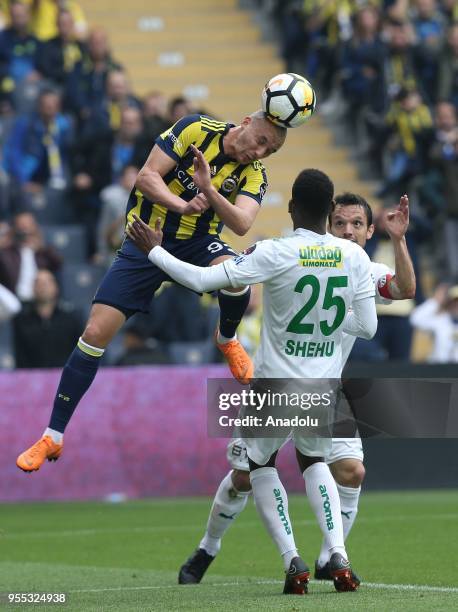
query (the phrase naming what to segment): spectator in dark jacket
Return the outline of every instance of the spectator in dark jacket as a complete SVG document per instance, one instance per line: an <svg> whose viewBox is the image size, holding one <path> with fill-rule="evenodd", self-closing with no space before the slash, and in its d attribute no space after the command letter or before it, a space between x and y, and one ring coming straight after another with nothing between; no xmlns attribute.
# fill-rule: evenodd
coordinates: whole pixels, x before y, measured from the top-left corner
<svg viewBox="0 0 458 612"><path fill-rule="evenodd" d="M43 91L39 96L36 114L20 116L16 121L10 133L4 152L5 159L4 164L6 169L10 174L23 188L26 193L35 194L47 187L62 189L66 187L67 179L69 150L73 140L73 127L70 119L60 112L60 96L57 92L48 89Z"/></svg>
<svg viewBox="0 0 458 612"><path fill-rule="evenodd" d="M381 112L383 108L383 45L379 33L379 16L377 10L370 6L365 6L355 15L354 32L353 38L343 46L342 55L342 84L345 97L351 105L351 119L356 115L361 108L365 106L376 112Z"/></svg>
<svg viewBox="0 0 458 612"><path fill-rule="evenodd" d="M113 59L111 55L107 33L102 28L94 28L89 35L87 45L87 50L81 61L77 63L68 80L66 96L66 107L73 111L82 123L90 117L91 110L103 97L105 93L107 75L112 70L121 70L122 66Z"/></svg>
<svg viewBox="0 0 458 612"><path fill-rule="evenodd" d="M12 1L10 8L11 25L2 32L0 32L0 82L6 78L10 79L17 85L25 80L36 80L40 77L37 71L37 62L39 47L39 43L35 36L29 33L30 15L29 7L22 2Z"/></svg>
<svg viewBox="0 0 458 612"><path fill-rule="evenodd" d="M84 121L83 132L83 137L87 135L90 137L110 130L115 132L120 128L122 112L124 108L131 107L141 109L140 101L136 97L132 95L130 86L127 75L124 71L115 69L109 72L106 79L106 86L104 96L100 99L94 102L89 110L89 117Z"/></svg>
<svg viewBox="0 0 458 612"><path fill-rule="evenodd" d="M40 229L31 213L20 213L13 219L13 243L0 250L0 283L16 294L23 301L30 301L33 297L33 284L39 269L47 269L55 272L59 270L61 263L61 258L53 248L44 244Z"/></svg>
<svg viewBox="0 0 458 612"><path fill-rule="evenodd" d="M82 327L81 319L75 311L58 303L59 290L55 277L50 271L40 270L37 274L34 285L34 299L32 303L26 306L13 322L14 334L14 349L17 368L43 368L62 367L78 340Z"/></svg>
<svg viewBox="0 0 458 612"><path fill-rule="evenodd" d="M74 69L76 64L82 60L84 50L82 44L76 40L74 24L73 18L70 11L65 10L61 10L58 15L57 21L58 35L45 43L43 45L38 58L38 69L44 77L51 80L57 85L64 86L69 75Z"/></svg>
<svg viewBox="0 0 458 612"><path fill-rule="evenodd" d="M458 108L458 22L450 27L448 34L447 42L441 54L439 62L438 95L438 99L447 100L451 102Z"/></svg>
<svg viewBox="0 0 458 612"><path fill-rule="evenodd" d="M124 168L131 163L133 157L135 142L142 128L141 112L137 109L129 107L122 110L120 129L115 133L111 131L83 139L76 149L73 157L74 169L74 177L73 182L75 211L78 220L86 225L89 242L88 244L89 256L95 252L97 222L101 206L100 199L100 191L110 184L118 182Z"/></svg>

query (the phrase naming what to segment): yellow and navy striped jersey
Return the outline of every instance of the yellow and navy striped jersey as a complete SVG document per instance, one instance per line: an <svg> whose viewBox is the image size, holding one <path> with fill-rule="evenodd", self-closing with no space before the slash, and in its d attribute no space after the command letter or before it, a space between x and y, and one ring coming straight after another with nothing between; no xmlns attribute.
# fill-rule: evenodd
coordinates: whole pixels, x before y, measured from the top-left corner
<svg viewBox="0 0 458 612"><path fill-rule="evenodd" d="M233 125L218 121L207 116L195 114L183 118L157 138L156 143L164 152L176 162L176 167L163 178L170 191L184 200L189 201L198 194L199 190L193 181L193 155L190 145L194 144L203 154L210 166L213 186L233 205L237 196L242 194L252 198L260 205L267 188L267 180L264 166L258 160L244 165L226 155L223 148L223 138ZM132 221L134 212L146 223L153 227L157 219L161 219L161 226L164 233L168 238L187 239L204 234L216 235L221 231L223 224L214 210L210 208L202 213L184 215L168 210L164 205L150 201L135 186L130 195L127 207L127 222Z"/></svg>

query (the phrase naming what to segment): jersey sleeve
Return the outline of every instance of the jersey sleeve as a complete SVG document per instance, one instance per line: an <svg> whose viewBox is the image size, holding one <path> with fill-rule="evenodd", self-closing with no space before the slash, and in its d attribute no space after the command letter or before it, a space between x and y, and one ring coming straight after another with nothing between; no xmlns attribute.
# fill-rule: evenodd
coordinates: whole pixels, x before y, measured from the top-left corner
<svg viewBox="0 0 458 612"><path fill-rule="evenodd" d="M181 119L170 128L161 134L156 140L156 145L170 157L178 163L181 158L185 155L188 150L190 145L196 142L201 132L201 115L195 114Z"/></svg>
<svg viewBox="0 0 458 612"><path fill-rule="evenodd" d="M391 278L395 275L395 272L385 264L377 263L372 263L372 269L374 277L376 291L375 295L375 299L376 303L381 304L391 304L393 301L382 295L383 289L387 284Z"/></svg>
<svg viewBox="0 0 458 612"><path fill-rule="evenodd" d="M253 198L260 206L268 187L267 177L265 169L261 162L255 161L250 164L243 172L241 176L240 188L237 195L244 195Z"/></svg>
<svg viewBox="0 0 458 612"><path fill-rule="evenodd" d="M371 262L367 254L360 247L357 257L357 262L354 271L355 276L354 285L354 301L375 296L375 284L372 269Z"/></svg>
<svg viewBox="0 0 458 612"><path fill-rule="evenodd" d="M264 282L272 278L278 273L277 268L277 255L274 240L266 240L257 243L248 249L239 256L223 262L227 275L233 287L249 285Z"/></svg>

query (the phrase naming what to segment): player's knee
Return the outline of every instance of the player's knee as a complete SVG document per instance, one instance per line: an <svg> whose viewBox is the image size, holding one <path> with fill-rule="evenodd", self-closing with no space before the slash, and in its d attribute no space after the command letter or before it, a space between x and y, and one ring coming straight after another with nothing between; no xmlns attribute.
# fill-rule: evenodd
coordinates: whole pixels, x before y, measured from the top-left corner
<svg viewBox="0 0 458 612"><path fill-rule="evenodd" d="M241 491L245 492L251 490L251 484L249 476L249 472L247 471L238 470L234 469L232 473L232 480L234 487L237 491Z"/></svg>
<svg viewBox="0 0 458 612"><path fill-rule="evenodd" d="M342 460L330 465L331 471L337 483L343 486L355 488L361 486L365 476L365 467L361 461L354 459L347 460Z"/></svg>

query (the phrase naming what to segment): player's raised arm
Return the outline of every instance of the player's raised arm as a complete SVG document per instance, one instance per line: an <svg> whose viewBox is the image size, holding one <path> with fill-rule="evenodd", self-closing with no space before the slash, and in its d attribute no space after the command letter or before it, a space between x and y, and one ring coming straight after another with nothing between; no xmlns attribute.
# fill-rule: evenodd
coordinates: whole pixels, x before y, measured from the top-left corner
<svg viewBox="0 0 458 612"><path fill-rule="evenodd" d="M395 275L387 280L389 281L382 287L379 287L379 291L382 297L393 300L401 300L415 297L416 285L416 280L413 265L407 247L405 237L409 224L409 204L408 195L401 196L400 202L397 208L386 213L385 226L392 242L395 256Z"/></svg>
<svg viewBox="0 0 458 612"><path fill-rule="evenodd" d="M167 186L162 177L173 170L177 163L155 144L145 164L139 172L136 182L136 187L149 199L164 205L170 210L182 214L191 214L197 212L202 212L208 208L208 204L202 195L198 195L190 202L186 202L178 196L172 193Z"/></svg>
<svg viewBox="0 0 458 612"><path fill-rule="evenodd" d="M195 155L194 160L194 173L193 178L195 183L204 195L210 205L216 212L225 225L235 233L241 236L245 235L251 227L259 210L259 204L252 198L245 195L239 195L236 200L235 205L231 204L224 196L220 194L212 184L209 164L205 159L202 153L194 145L190 145Z"/></svg>

